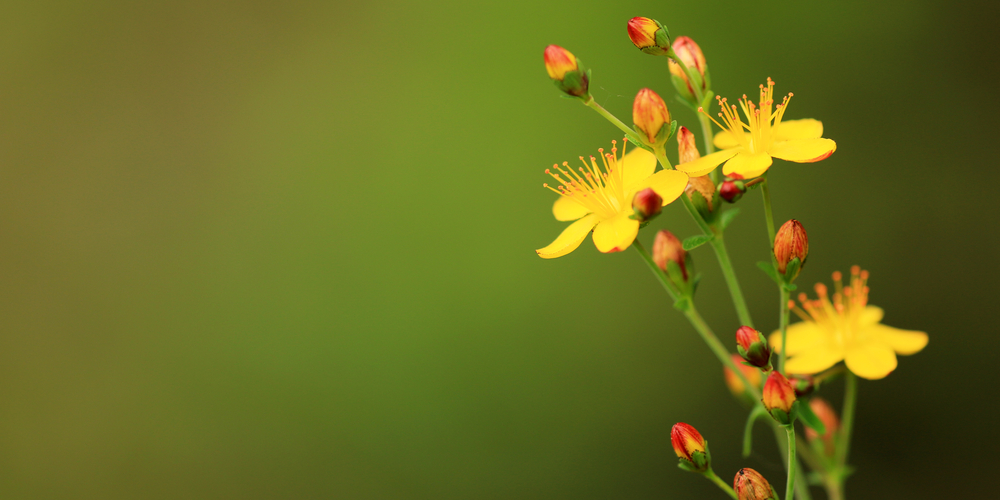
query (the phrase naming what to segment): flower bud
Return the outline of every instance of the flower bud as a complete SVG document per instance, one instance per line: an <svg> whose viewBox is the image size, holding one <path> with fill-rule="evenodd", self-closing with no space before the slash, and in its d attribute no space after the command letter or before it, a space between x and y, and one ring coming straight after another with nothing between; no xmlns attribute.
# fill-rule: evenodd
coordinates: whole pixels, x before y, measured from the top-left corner
<svg viewBox="0 0 1000 500"><path fill-rule="evenodd" d="M755 470L748 468L744 468L737 473L734 479L734 489L737 495L738 500L770 500L777 499L777 496L773 489L766 479Z"/></svg>
<svg viewBox="0 0 1000 500"><path fill-rule="evenodd" d="M700 158L700 154L696 146L695 136L690 130L683 126L678 129L677 136L679 159L679 164L687 163L696 160Z"/></svg>
<svg viewBox="0 0 1000 500"><path fill-rule="evenodd" d="M731 180L723 181L719 186L719 193L722 199L729 203L734 203L740 199L746 191L745 182L738 180L735 181Z"/></svg>
<svg viewBox="0 0 1000 500"><path fill-rule="evenodd" d="M715 185L707 175L696 177L689 177L688 184L685 189L686 194L694 206L705 220L709 222L713 221L715 216L715 210L718 206L718 198L716 195Z"/></svg>
<svg viewBox="0 0 1000 500"><path fill-rule="evenodd" d="M634 212L631 218L643 222L647 222L661 213L663 202L661 197L651 188L647 188L634 195L632 205Z"/></svg>
<svg viewBox="0 0 1000 500"><path fill-rule="evenodd" d="M785 377L775 369L768 377L764 385L762 402L771 415L780 423L784 425L789 425L792 421L791 414L792 406L796 399L794 390Z"/></svg>
<svg viewBox="0 0 1000 500"><path fill-rule="evenodd" d="M734 396L752 405L753 401L752 395L746 388L743 382L728 366L724 366L724 377L726 385ZM751 385L755 387L759 388L761 383L761 371L757 368L745 365L741 356L737 354L730 354L734 363Z"/></svg>
<svg viewBox="0 0 1000 500"><path fill-rule="evenodd" d="M662 24L655 20L643 17L634 17L628 23L627 28L628 34L634 45L645 53L653 55L666 55L670 50L670 40L668 31Z"/></svg>
<svg viewBox="0 0 1000 500"><path fill-rule="evenodd" d="M813 442L818 439L822 439L824 452L827 456L833 456L835 451L834 436L840 425L839 419L836 413L825 400L818 397L813 397L809 403L810 407L826 428L826 433L821 436L815 431L808 427L805 428L805 434L808 441Z"/></svg>
<svg viewBox="0 0 1000 500"><path fill-rule="evenodd" d="M786 272L788 264L795 258L799 259L799 269L803 266L808 255L808 238L803 226L799 221L792 219L783 224L776 234L775 238L773 251L778 265L778 272L784 275ZM791 276L790 279L794 279L797 276Z"/></svg>
<svg viewBox="0 0 1000 500"><path fill-rule="evenodd" d="M672 47L676 56L690 70L696 73L702 80L692 84L682 66L672 58L669 61L669 69L672 75L672 80L677 91L689 100L695 100L695 85L701 91L706 90L709 86L706 76L707 66L705 58L699 46L690 37L682 36L673 41Z"/></svg>
<svg viewBox="0 0 1000 500"><path fill-rule="evenodd" d="M666 135L669 131L669 125L671 118L667 106L660 96L648 88L642 88L636 96L633 105L633 120L636 130L643 135L642 140L651 146L661 144L666 141Z"/></svg>
<svg viewBox="0 0 1000 500"><path fill-rule="evenodd" d="M544 56L545 65L549 76L560 90L569 95L577 97L583 97L588 96L589 76L575 56L567 50L557 45L550 45L545 49Z"/></svg>
<svg viewBox="0 0 1000 500"><path fill-rule="evenodd" d="M765 369L770 367L770 359L772 350L768 346L767 341L762 333L749 326L741 326L736 333L737 349L740 355L748 362L756 367Z"/></svg>
<svg viewBox="0 0 1000 500"><path fill-rule="evenodd" d="M687 252L683 249L682 242L667 230L662 230L658 232L654 241L652 256L654 261L660 269L669 274L668 263L675 262L679 268L684 282L688 281L689 277L687 261ZM680 287L681 283L674 283Z"/></svg>
<svg viewBox="0 0 1000 500"><path fill-rule="evenodd" d="M816 388L815 379L809 375L800 374L798 375L793 375L789 377L789 382L795 391L796 397L801 398L807 396L813 392Z"/></svg>
<svg viewBox="0 0 1000 500"><path fill-rule="evenodd" d="M681 467L689 470L702 472L708 469L710 465L710 459L707 449L707 444L704 439L695 428L685 423L677 423L672 427L671 434L671 441L675 452L681 462Z"/></svg>

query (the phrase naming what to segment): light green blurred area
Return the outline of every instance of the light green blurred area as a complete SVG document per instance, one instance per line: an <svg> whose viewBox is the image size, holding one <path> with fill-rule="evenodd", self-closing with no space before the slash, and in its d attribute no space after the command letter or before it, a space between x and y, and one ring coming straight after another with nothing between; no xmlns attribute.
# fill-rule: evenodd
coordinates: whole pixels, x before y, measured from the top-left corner
<svg viewBox="0 0 1000 500"><path fill-rule="evenodd" d="M593 68L592 92L598 101L627 122L634 93L647 86L664 96L680 124L696 128L695 115L675 104L665 60L643 55L629 43L624 25L631 16L650 15L702 45L717 93L735 99L772 76L778 93L796 93L786 118L818 117L839 148L831 158L811 166L776 162L771 174L776 219L798 218L809 231L811 254L799 282L807 286L855 263L871 270L871 302L885 308L888 325L929 331L930 345L882 382L862 382L850 498L984 497L999 435L991 414L997 329L992 317L999 274L994 155L996 5L935 2L594 3L8 2L0 19L0 432L0 496L7 498L335 498L355 499L582 498L721 498L709 483L678 470L668 439L672 423L693 423L709 440L722 479L749 465L781 485L783 469L767 432L760 428L754 456L739 458L744 411L725 390L718 364L669 302L633 251L601 256L588 240L570 256L546 262L534 255L563 229L552 217L543 168L609 146L619 131L577 102L560 99L542 67L542 49L557 42ZM727 239L758 326L768 331L777 325L777 292L754 263L768 258L760 194L748 193ZM738 325L713 256L706 246L693 253L703 278L698 305L725 341ZM639 234L648 245L656 228L691 236L696 227L677 205ZM840 385L823 388L839 408Z"/></svg>

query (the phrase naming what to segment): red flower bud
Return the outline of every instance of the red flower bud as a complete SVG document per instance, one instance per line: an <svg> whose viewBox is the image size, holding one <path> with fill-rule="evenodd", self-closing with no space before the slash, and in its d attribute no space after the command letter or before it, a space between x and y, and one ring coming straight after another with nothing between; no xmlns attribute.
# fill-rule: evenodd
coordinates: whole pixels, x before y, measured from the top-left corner
<svg viewBox="0 0 1000 500"><path fill-rule="evenodd" d="M705 79L707 64L704 56L699 46L690 38L685 36L682 36L673 41L672 47L677 57L689 69L698 73L702 79L700 86L700 90L704 90L708 88ZM687 96L693 96L695 91L684 70L680 65L671 58L669 61L669 69L671 73L684 82L686 88L677 90Z"/></svg>
<svg viewBox="0 0 1000 500"><path fill-rule="evenodd" d="M765 407L776 420L783 425L787 425L791 423L791 414L792 406L796 399L794 389L783 375L775 370L771 372L764 385L762 401Z"/></svg>
<svg viewBox="0 0 1000 500"><path fill-rule="evenodd" d="M670 42L669 35L665 27L659 22L649 18L641 17L635 17L628 21L627 27L628 35L635 46L647 54L656 55L664 55L668 53L670 49Z"/></svg>
<svg viewBox="0 0 1000 500"><path fill-rule="evenodd" d="M647 188L634 195L632 205L634 212L632 218L641 222L645 222L653 218L661 213L663 202L662 198L651 188Z"/></svg>
<svg viewBox="0 0 1000 500"><path fill-rule="evenodd" d="M747 190L743 181L734 181L728 180L721 183L719 187L719 194L727 203L734 203L740 199Z"/></svg>
<svg viewBox="0 0 1000 500"><path fill-rule="evenodd" d="M677 423L672 427L671 434L671 441L675 452L679 459L687 462L691 469L701 471L707 470L710 464L705 440L695 428L685 423Z"/></svg>
<svg viewBox="0 0 1000 500"><path fill-rule="evenodd" d="M805 434L808 441L815 441L818 439L822 439L824 447L824 453L828 456L833 456L835 451L834 441L834 436L840 425L839 419L836 413L825 400L818 397L813 397L809 403L812 410L823 423L826 429L826 433L821 436L809 427L805 427Z"/></svg>
<svg viewBox="0 0 1000 500"><path fill-rule="evenodd" d="M804 264L808 254L808 238L803 226L799 221L792 219L783 224L776 234L773 251L778 265L778 272L784 275L788 265L794 258L798 258L800 262L800 268Z"/></svg>
<svg viewBox="0 0 1000 500"><path fill-rule="evenodd" d="M569 95L580 97L589 95L588 90L589 83L587 73L580 66L578 59L566 49L556 45L549 45L544 52L544 59L547 72L549 76L563 92Z"/></svg>
<svg viewBox="0 0 1000 500"><path fill-rule="evenodd" d="M744 468L737 473L734 479L734 490L736 491L738 500L769 500L777 498L776 494L766 479L755 470L748 468Z"/></svg>
<svg viewBox="0 0 1000 500"><path fill-rule="evenodd" d="M664 126L670 123L671 119L667 106L660 96L648 88L643 88L636 95L633 106L633 121L637 130L643 133L643 138L650 146L665 143L666 133L670 130Z"/></svg>
<svg viewBox="0 0 1000 500"><path fill-rule="evenodd" d="M741 326L736 333L737 349L740 355L749 363L759 368L768 368L770 364L771 349L768 346L767 341L762 333L748 326Z"/></svg>
<svg viewBox="0 0 1000 500"><path fill-rule="evenodd" d="M653 246L652 255L654 261L660 269L666 272L668 271L667 262L675 262L680 268L684 281L689 279L686 262L687 252L683 249L682 242L667 230L662 230L657 233Z"/></svg>
<svg viewBox="0 0 1000 500"><path fill-rule="evenodd" d="M690 130L683 126L678 128L677 137L679 156L679 164L687 163L696 160L700 158L700 154L696 146L695 136Z"/></svg>
<svg viewBox="0 0 1000 500"><path fill-rule="evenodd" d="M728 366L724 366L724 373L725 383L734 396L738 398L747 400L752 404L752 398L748 399L749 395L742 381ZM755 387L759 388L761 383L761 372L759 369L743 364L743 358L737 354L731 354L733 362L751 384Z"/></svg>

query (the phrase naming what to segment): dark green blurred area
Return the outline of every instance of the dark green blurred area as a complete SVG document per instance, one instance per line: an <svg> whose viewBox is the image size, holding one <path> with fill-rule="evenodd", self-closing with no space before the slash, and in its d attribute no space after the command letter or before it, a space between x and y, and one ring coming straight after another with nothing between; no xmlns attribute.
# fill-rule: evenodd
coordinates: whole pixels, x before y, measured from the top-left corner
<svg viewBox="0 0 1000 500"><path fill-rule="evenodd" d="M577 252L550 262L534 255L566 225L552 220L544 167L607 147L619 131L580 104L559 98L542 66L542 50L552 42L568 48L593 68L593 95L611 111L628 121L635 92L649 86L664 96L680 123L695 128L695 115L675 104L665 60L643 55L628 42L624 23L634 15L652 16L702 45L718 94L731 97L754 92L768 76L796 97L785 118L819 118L839 148L831 158L811 166L777 162L771 174L777 220L800 219L809 231L812 254L799 282L809 284L858 263L871 271L871 302L885 308L887 325L929 331L930 345L883 381L861 383L853 463L860 468L846 489L850 498L987 498L1000 437L995 421L996 286L1000 278L995 140L997 4L936 2L580 3L79 2L9 1L0 17L0 433L0 496L7 498L334 498L367 499L568 498L724 498L710 483L676 469L668 431L677 420L693 424L710 440L718 474L726 480L746 465L783 484L779 455L762 425L753 457L738 456L745 411L728 395L715 359L669 302L633 251L601 256L588 239ZM760 194L748 194L727 239L759 328L777 326L777 292L753 263L768 257ZM693 253L703 278L698 306L726 342L738 324L713 256L707 246ZM639 236L649 245L656 228L691 236L696 228L679 206L672 206ZM840 383L823 389L839 409Z"/></svg>

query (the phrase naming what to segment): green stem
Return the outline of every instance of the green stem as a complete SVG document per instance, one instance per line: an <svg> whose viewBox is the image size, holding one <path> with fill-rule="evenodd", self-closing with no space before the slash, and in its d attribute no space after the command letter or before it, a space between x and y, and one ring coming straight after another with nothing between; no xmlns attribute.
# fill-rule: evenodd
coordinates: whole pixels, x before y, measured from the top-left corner
<svg viewBox="0 0 1000 500"><path fill-rule="evenodd" d="M718 231L710 242L715 252L721 268L740 321L742 325L753 327L753 322L745 299L742 292L727 250L725 246L722 232Z"/></svg>
<svg viewBox="0 0 1000 500"><path fill-rule="evenodd" d="M714 483L731 497L735 500L739 500L735 490L717 476L712 469L708 469L703 475Z"/></svg>
<svg viewBox="0 0 1000 500"><path fill-rule="evenodd" d="M788 444L788 465L789 463L785 495L786 500L793 500L795 492L794 488L795 484L795 474L798 468L798 463L796 457L796 443L794 425L788 425L786 428L786 432Z"/></svg>
<svg viewBox="0 0 1000 500"><path fill-rule="evenodd" d="M714 148L713 137L710 119L705 113L698 113L699 119L701 126L705 151L706 156L710 154L714 153ZM719 168L715 168L710 174L713 183L718 183Z"/></svg>
<svg viewBox="0 0 1000 500"><path fill-rule="evenodd" d="M857 376L848 371L845 376L845 396L842 417L841 434L839 438L836 456L836 463L842 467L846 465L850 444L851 435L853 427L857 393Z"/></svg>
<svg viewBox="0 0 1000 500"><path fill-rule="evenodd" d="M778 369L780 373L785 374L784 370L786 358L786 344L787 329L789 318L789 309L788 305L789 299L789 292L784 284L779 286L780 294L780 309L779 326L781 334L781 348L779 358L779 365Z"/></svg>
<svg viewBox="0 0 1000 500"><path fill-rule="evenodd" d="M628 135L634 135L635 131L629 127L624 123L600 105L591 97L589 100L583 103L596 111Z"/></svg>
<svg viewBox="0 0 1000 500"><path fill-rule="evenodd" d="M770 419L772 429L775 435L775 439L779 449L784 449L787 445L788 435L781 432L784 427L775 420ZM799 500L811 500L808 484L802 481L796 481L796 498ZM804 469L800 462L796 461L792 466L789 462L782 460L787 472L793 465L800 474L804 476ZM785 500L794 500L790 497Z"/></svg>
<svg viewBox="0 0 1000 500"><path fill-rule="evenodd" d="M762 183L761 188L764 203L766 220L769 237L769 245L772 250L772 261L773 259L773 247L776 234L774 224L769 187L766 177Z"/></svg>

